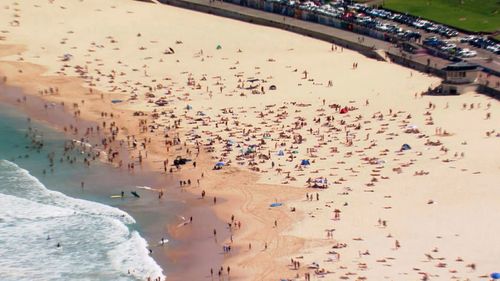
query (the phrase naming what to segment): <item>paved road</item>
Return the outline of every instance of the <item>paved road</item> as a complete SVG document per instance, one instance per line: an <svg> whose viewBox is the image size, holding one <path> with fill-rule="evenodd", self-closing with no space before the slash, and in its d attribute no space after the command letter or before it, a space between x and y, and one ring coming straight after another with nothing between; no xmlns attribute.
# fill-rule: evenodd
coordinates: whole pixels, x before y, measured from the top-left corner
<svg viewBox="0 0 500 281"><path fill-rule="evenodd" d="M290 26L294 26L316 31L342 39L354 42L359 42L358 39L362 35L328 26L284 16L247 7L220 1L200 0L182 0L182 1L230 11L249 16L263 18L271 21L285 23ZM362 45L392 53L398 54L401 52L394 45L388 42L365 36ZM432 66L436 68L442 68L451 63L447 60L425 54L419 55L412 55L411 58L423 64L426 64L428 59L430 60ZM500 61L498 56L492 55L496 58L491 62L487 62L484 57L480 56L476 58L470 59L470 61L493 69L500 72ZM480 50L483 52L488 52L485 50ZM164 0L159 0L159 2L166 1Z"/></svg>

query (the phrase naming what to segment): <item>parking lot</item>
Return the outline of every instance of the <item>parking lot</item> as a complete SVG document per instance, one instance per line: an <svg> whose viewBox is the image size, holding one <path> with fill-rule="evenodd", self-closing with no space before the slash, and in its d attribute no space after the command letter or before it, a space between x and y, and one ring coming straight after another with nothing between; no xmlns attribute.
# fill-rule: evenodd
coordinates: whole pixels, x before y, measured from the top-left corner
<svg viewBox="0 0 500 281"><path fill-rule="evenodd" d="M500 62L499 58L500 50L500 43L493 41L484 36L467 34L441 24L436 23L413 16L393 12L382 9L371 8L369 6L351 1L340 0L336 1L332 1L327 4L319 5L314 2L305 2L300 5L301 9L323 13L362 26L390 34L400 39L421 44L427 48L439 53L441 57L445 57L450 60L454 61L463 60L482 65L495 71L500 72Z"/></svg>

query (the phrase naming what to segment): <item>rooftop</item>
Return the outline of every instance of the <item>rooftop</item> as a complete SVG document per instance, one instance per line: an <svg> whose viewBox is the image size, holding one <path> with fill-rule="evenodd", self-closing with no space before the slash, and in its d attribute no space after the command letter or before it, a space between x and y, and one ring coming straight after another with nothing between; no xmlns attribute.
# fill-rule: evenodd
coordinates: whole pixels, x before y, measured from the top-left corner
<svg viewBox="0 0 500 281"><path fill-rule="evenodd" d="M469 63L467 62L459 62L451 64L450 64L446 66L443 70L448 71L461 71L472 70L476 70L478 67L478 65Z"/></svg>

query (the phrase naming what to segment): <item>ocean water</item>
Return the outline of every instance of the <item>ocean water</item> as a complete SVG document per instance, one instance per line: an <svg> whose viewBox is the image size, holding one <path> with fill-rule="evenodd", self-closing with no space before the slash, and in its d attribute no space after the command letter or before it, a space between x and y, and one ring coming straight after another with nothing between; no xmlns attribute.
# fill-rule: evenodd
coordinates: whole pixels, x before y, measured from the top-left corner
<svg viewBox="0 0 500 281"><path fill-rule="evenodd" d="M65 140L62 135L41 124L26 121L26 116L9 107L0 104L0 281L35 280L142 280L164 276L162 269L149 255L147 242L140 236L136 222L129 214L116 207L122 204L109 199L110 188L115 193L127 188L123 186L109 187L103 192L105 184L89 186L90 191L81 191L80 180L91 178L103 178L102 173L111 173L107 167L87 168L82 164L68 164L62 161L51 166L47 156L53 152L58 160L61 156L56 154ZM30 138L25 137L29 133L39 139L43 139L44 145L42 149L34 149Z"/></svg>

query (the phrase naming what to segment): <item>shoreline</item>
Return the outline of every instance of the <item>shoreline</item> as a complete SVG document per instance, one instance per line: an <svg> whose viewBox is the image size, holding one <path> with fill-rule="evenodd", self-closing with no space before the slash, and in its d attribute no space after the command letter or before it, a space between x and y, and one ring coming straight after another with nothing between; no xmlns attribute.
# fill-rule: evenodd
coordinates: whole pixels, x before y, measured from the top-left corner
<svg viewBox="0 0 500 281"><path fill-rule="evenodd" d="M187 247L172 250L167 248L159 254L157 250L153 256L160 266L164 267L172 264L180 268L167 269L168 280L184 280L206 276L211 268L217 271L213 261L223 268L227 268L224 264L242 263L246 259L254 260L263 254L264 246L263 240L268 240L269 248L274 247L273 252L281 256L285 256L298 251L304 243L301 239L288 237L286 241L279 237L280 233L285 231L297 220L282 210L275 212L283 225L277 233L273 228L270 232L260 233L261 228L272 224L274 220L253 209L267 210L265 201L253 202L253 195L269 193L285 202L298 199L305 192L294 188L276 185L272 186L258 183L258 176L246 171L233 169L223 176L210 173L211 162L209 154L201 153L197 160L198 173L207 173L200 187L190 187L181 189L181 199L183 192L187 191L191 202L195 202L193 206L188 206L186 213L193 214L203 221L207 214L206 209L213 211L216 217L202 224L201 229L176 228L180 224L173 222L167 225L164 229L175 239L181 239L181 244ZM7 85L14 87L22 87L22 83L17 85L16 72L12 70L18 67L23 69L24 76L32 66L35 74L29 74L31 78L38 85L44 85L50 88L50 83L37 81L37 77L42 80L51 78L40 75L42 67L26 63L16 63L1 61L0 66L0 76L7 76ZM36 105L41 113L43 109L43 102L51 102L58 101L59 96L37 96L31 86L24 85L23 91L12 97L8 103L12 106L19 106L23 94L39 100ZM245 227L243 231L234 232L228 230L224 219L228 220L233 216L244 222ZM272 273L273 268L278 265L283 266L285 262L281 261L264 266L264 276L271 274L278 278L284 275L292 278L292 273ZM198 204L200 189L206 190L209 198L213 193L217 198L217 204L213 205L209 203ZM91 107L86 105L81 112L87 115L78 118L95 124L97 120L93 119L97 112ZM159 160L147 159L144 163L142 169L157 173L160 168ZM153 238L163 229L156 225L152 230L146 230L145 237L148 242L155 241ZM66 80L70 85L78 84L78 78L57 78L59 91L62 91ZM239 273L233 270L232 278L251 277L253 271L246 272L241 268ZM214 244L212 235L207 232L208 225L216 225L218 230L217 239ZM172 175L182 180L186 175L191 176L192 170L185 171L181 170ZM233 249L231 254L223 254L220 248L224 245L232 245ZM226 185L239 188L235 190L228 188L219 188L222 182ZM249 243L254 248L259 247L258 253L248 250ZM283 254L277 246L287 245L287 249ZM178 194L174 180L172 185L169 189ZM78 100L80 97L65 97L64 100ZM158 147L153 146L151 152L159 154ZM48 122L40 115L34 117L43 122ZM11 73L4 71L5 64L9 66ZM6 56L1 51L3 45L0 45L0 58ZM124 208L128 212L135 218L134 211ZM209 254L199 257L200 250ZM172 159L173 154L166 154L165 157ZM238 209L239 205L245 205L246 209ZM234 241L230 243L230 236L235 236ZM272 193L264 189L273 187ZM240 178L250 179L242 183ZM62 131L60 125L54 128ZM127 111L120 110L121 115ZM284 191L290 195L283 196ZM158 175L159 180L164 175ZM236 236L241 241L236 242ZM49 121L49 125L55 125ZM241 176L235 177L236 173ZM206 201L212 200L207 197Z"/></svg>
<svg viewBox="0 0 500 281"><path fill-rule="evenodd" d="M385 279L415 280L427 277L449 279L474 279L493 270L500 247L491 220L500 219L500 206L494 201L500 194L494 185L498 180L498 158L491 153L499 143L498 101L473 92L458 96L428 96L420 94L441 80L391 63L372 60L352 51L320 41L282 31L161 5L133 2L87 0L83 3L63 0L56 3L24 3L19 4L21 26L6 27L7 42L26 45L26 49L9 45L0 67L8 71L7 83L27 87L29 92L59 104L63 99L68 112L96 122L111 133L105 145L108 157L121 145L129 152L111 159L114 165L131 172L142 166L160 174L161 180L155 188L163 188L169 178L174 181L164 199L177 191L190 208L181 214L186 218L170 225L168 231L175 237L192 237L188 251L174 252L166 250L173 264L169 278L175 280L196 280L210 278L211 267L216 279L220 265L224 279L261 280L320 278L372 280ZM89 31L85 24L90 16L102 25L126 17L127 27L112 24ZM146 220L164 216L153 203L137 209L145 212ZM29 35L48 28L57 40ZM41 27L31 13L53 19ZM172 166L175 157L190 159L185 165ZM200 216L215 213L218 226ZM163 226L158 224L151 231L152 242ZM143 21L144 17L158 18L154 21ZM479 229L487 229L477 240ZM69 61L61 57L69 51ZM147 193L154 202L155 193ZM476 249L488 249L487 255ZM193 224L186 223L192 215Z"/></svg>
<svg viewBox="0 0 500 281"><path fill-rule="evenodd" d="M149 244L149 247L154 249L152 257L165 271L169 280L181 280L202 274L190 261L185 259L186 256L194 256L201 248L213 253L214 249L208 239L197 234L198 227L192 227L188 230L178 229L178 221L164 221L161 214L166 209L160 205L152 208L125 205L120 207L135 218L139 217L137 224L141 225L147 214L152 214L158 221L148 223L145 229L141 229L141 233ZM19 109L32 119L43 123L65 135L68 140L73 139L78 135L68 133L63 130L67 124L72 124L82 132L88 127L95 125L98 121L87 116L76 121L63 107L53 107L49 109L50 114L44 111L44 104L53 103L53 99L45 99L32 93L29 88L18 88L22 85L11 85L7 82L8 90L3 89L0 102L8 106ZM179 175L167 175L167 180L169 184L165 185L165 175L161 175L158 170L153 168L151 163L146 163L132 176L140 178L152 177L156 179L147 178L147 181L155 183L155 188L164 187L169 201L185 202L178 216L195 213L197 218L209 224L220 227L225 224L210 212L195 210L200 208L188 204L196 201L195 194L182 194L185 192L176 188L177 182L173 179ZM216 255L207 255L202 259L198 259L196 265L212 266L221 264L222 260ZM161 249L157 250L155 242L160 240L161 233L168 233L171 242ZM109 165L115 169L117 174L125 172L116 166L101 159L101 165ZM158 192L148 192L152 194L153 199L142 199L155 204L154 198ZM5 75L0 61L0 76L14 77L12 75ZM19 66L26 72L30 67L20 62ZM24 96L28 97L27 102L19 102ZM174 274L181 277L171 277L170 274ZM180 268L170 268L173 264ZM172 242L177 245L171 246ZM0 45L1 50L4 45ZM3 95L8 92L8 96ZM94 141L99 138L94 137Z"/></svg>

